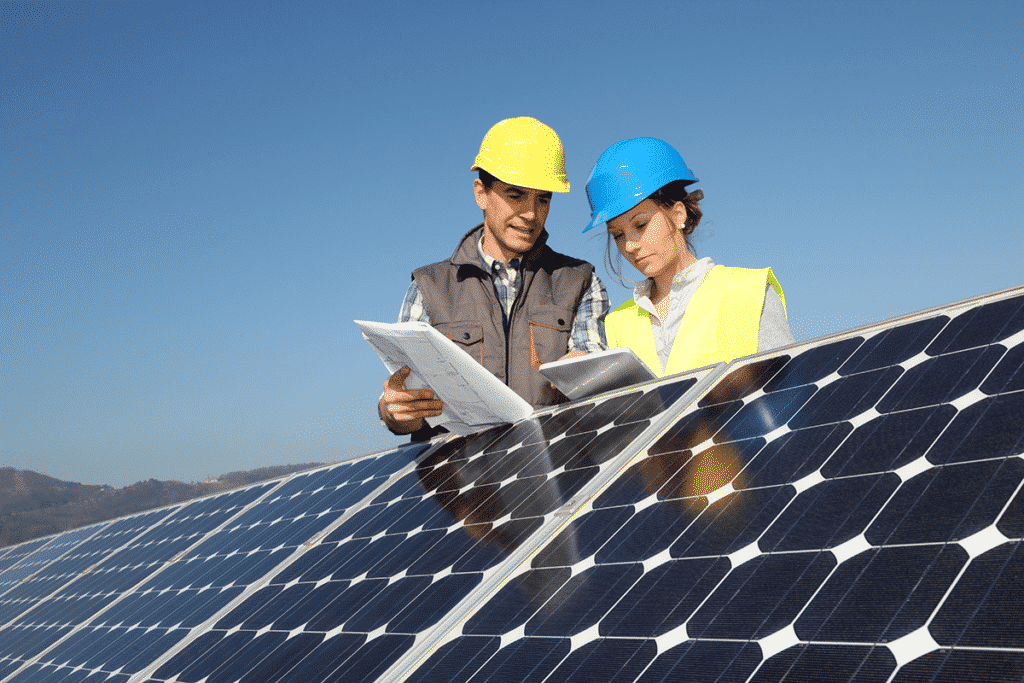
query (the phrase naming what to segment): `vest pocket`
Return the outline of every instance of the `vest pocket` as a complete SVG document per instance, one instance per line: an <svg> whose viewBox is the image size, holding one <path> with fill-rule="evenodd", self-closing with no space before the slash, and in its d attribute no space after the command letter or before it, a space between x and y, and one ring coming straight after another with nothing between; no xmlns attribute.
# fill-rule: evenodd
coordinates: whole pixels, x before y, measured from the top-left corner
<svg viewBox="0 0 1024 683"><path fill-rule="evenodd" d="M456 321L454 322L436 324L435 328L454 342L472 357L483 365L484 361L483 352L483 332L481 323L477 321Z"/></svg>
<svg viewBox="0 0 1024 683"><path fill-rule="evenodd" d="M531 365L536 369L542 364L556 360L565 354L568 349L568 343L571 332L572 313L561 306L550 305L542 305L529 308L528 315Z"/></svg>

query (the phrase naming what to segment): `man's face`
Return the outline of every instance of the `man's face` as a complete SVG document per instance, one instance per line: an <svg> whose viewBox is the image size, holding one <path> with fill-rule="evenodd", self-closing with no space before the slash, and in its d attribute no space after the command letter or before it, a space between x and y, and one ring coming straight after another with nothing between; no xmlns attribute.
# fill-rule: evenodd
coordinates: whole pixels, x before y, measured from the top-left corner
<svg viewBox="0 0 1024 683"><path fill-rule="evenodd" d="M483 248L487 254L504 262L528 252L533 246L544 228L553 192L512 185L496 179L488 191L481 180L475 179L474 192L478 206L484 211L485 230Z"/></svg>

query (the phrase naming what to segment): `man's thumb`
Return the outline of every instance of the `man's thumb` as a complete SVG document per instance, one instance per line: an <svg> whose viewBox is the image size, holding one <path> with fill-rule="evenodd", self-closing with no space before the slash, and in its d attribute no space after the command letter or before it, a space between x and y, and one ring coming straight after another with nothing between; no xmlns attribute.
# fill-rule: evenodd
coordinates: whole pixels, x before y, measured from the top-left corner
<svg viewBox="0 0 1024 683"><path fill-rule="evenodd" d="M404 383L411 372L410 368L408 366L404 366L396 372L393 377L393 383L392 381L393 388L398 389L404 388Z"/></svg>

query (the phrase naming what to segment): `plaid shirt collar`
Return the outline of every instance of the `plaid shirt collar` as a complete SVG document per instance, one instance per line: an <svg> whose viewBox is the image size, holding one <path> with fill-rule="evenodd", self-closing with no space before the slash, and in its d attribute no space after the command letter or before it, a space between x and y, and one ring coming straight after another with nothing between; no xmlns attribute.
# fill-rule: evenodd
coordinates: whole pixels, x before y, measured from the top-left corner
<svg viewBox="0 0 1024 683"><path fill-rule="evenodd" d="M482 254L480 243L485 229L483 223L476 226L462 237L449 262L456 266L467 265L475 267L481 267L488 272L490 257ZM548 236L547 230L543 230L535 242L531 251L518 258L520 270L529 269L531 263L543 254Z"/></svg>
<svg viewBox="0 0 1024 683"><path fill-rule="evenodd" d="M492 274L496 272L500 275L503 271L510 270L519 271L521 264L521 258L517 257L509 260L507 270L505 265L499 260L486 253L483 248L483 235L481 235L477 243L477 251L480 258L485 265L485 269Z"/></svg>
<svg viewBox="0 0 1024 683"><path fill-rule="evenodd" d="M518 292L521 258L510 259L507 266L499 260L485 253L483 249L483 238L482 234L477 243L477 252L487 271L490 273L496 294L501 302L504 313L504 317L506 324Z"/></svg>

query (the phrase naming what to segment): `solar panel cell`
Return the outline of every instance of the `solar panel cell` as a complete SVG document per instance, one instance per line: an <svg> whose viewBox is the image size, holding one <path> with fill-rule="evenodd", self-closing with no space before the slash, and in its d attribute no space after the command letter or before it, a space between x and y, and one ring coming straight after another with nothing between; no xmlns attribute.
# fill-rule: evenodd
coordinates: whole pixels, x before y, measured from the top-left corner
<svg viewBox="0 0 1024 683"><path fill-rule="evenodd" d="M900 484L899 476L890 473L855 477L822 482L802 492L771 525L758 541L759 547L766 552L772 551L781 552L836 547L861 534Z"/></svg>
<svg viewBox="0 0 1024 683"><path fill-rule="evenodd" d="M816 383L837 372L840 368L860 346L865 340L861 337L854 337L833 342L805 350L785 364L764 386L766 393L793 387Z"/></svg>
<svg viewBox="0 0 1024 683"><path fill-rule="evenodd" d="M464 527L465 532L475 540L467 552L458 558L452 565L452 570L457 572L484 571L496 565L516 549L530 536L540 528L543 519L535 517L518 520L512 520L492 528L489 524L469 525Z"/></svg>
<svg viewBox="0 0 1024 683"><path fill-rule="evenodd" d="M569 639L551 638L530 638L516 641L500 650L470 679L470 683L481 683L495 681L522 681L526 683L541 683L569 653L571 645Z"/></svg>
<svg viewBox="0 0 1024 683"><path fill-rule="evenodd" d="M422 631L438 622L460 599L466 595L482 581L482 573L448 575L434 581L419 595L414 603L399 612L388 625L387 630L393 632L415 633Z"/></svg>
<svg viewBox="0 0 1024 683"><path fill-rule="evenodd" d="M873 548L846 561L839 566L795 623L796 634L802 640L862 642L866 643L891 641L906 635L924 625L968 558L967 553L958 546L927 545L923 546Z"/></svg>
<svg viewBox="0 0 1024 683"><path fill-rule="evenodd" d="M907 371L875 408L880 412L890 412L955 401L977 388L1004 354L1005 348L1000 345L992 345L949 354L927 360Z"/></svg>
<svg viewBox="0 0 1024 683"><path fill-rule="evenodd" d="M950 323L927 349L928 355L937 355L994 343L1012 335L1024 329L1024 297L1019 296L974 307L954 318Z"/></svg>
<svg viewBox="0 0 1024 683"><path fill-rule="evenodd" d="M726 425L725 429L717 433L714 438L716 443L752 438L765 435L787 423L792 417L815 393L816 387L810 385L769 393L746 404Z"/></svg>
<svg viewBox="0 0 1024 683"><path fill-rule="evenodd" d="M616 426L644 420L648 421L652 420L671 406L697 383L697 379L693 377L689 377L682 379L662 382L647 391L634 402L613 418Z"/></svg>
<svg viewBox="0 0 1024 683"><path fill-rule="evenodd" d="M743 407L740 400L706 406L685 415L647 450L650 455L685 451L693 448L712 438L717 431Z"/></svg>
<svg viewBox="0 0 1024 683"><path fill-rule="evenodd" d="M755 542L764 532L795 495L795 489L791 486L750 489L729 494L713 503L684 531L670 548L670 554L674 557L686 557L731 554Z"/></svg>
<svg viewBox="0 0 1024 683"><path fill-rule="evenodd" d="M973 559L952 593L939 610L929 628L936 641L942 646L1005 648L1024 649L1024 622L1019 618L1024 611L1024 594L1021 590L1021 578L1024 574L1024 553L1021 541L1003 544Z"/></svg>
<svg viewBox="0 0 1024 683"><path fill-rule="evenodd" d="M967 681L983 681L987 683L1019 683L1024 680L1024 653L1011 651L985 650L981 651L941 649L927 654L903 667L893 679L893 683L917 683L923 681L930 683L963 683Z"/></svg>
<svg viewBox="0 0 1024 683"><path fill-rule="evenodd" d="M620 598L640 579L644 571L640 563L618 563L590 567L574 573L548 600L548 604L538 611L526 622L524 632L528 636L571 636L576 635L597 624ZM530 596L535 601L547 591Z"/></svg>
<svg viewBox="0 0 1024 683"><path fill-rule="evenodd" d="M666 550L693 521L706 506L708 502L700 497L675 501L655 503L637 512L620 529L618 524L607 531L600 533L599 537L614 532L610 540L599 549L595 559L598 563L635 561L650 558Z"/></svg>
<svg viewBox="0 0 1024 683"><path fill-rule="evenodd" d="M997 527L1000 532L1008 538L1015 539L1024 538L1024 489L1018 491L1002 515L997 523Z"/></svg>
<svg viewBox="0 0 1024 683"><path fill-rule="evenodd" d="M1003 392L1019 391L1024 388L1024 343L1019 343L1007 352L999 363L980 387L984 393L991 395Z"/></svg>
<svg viewBox="0 0 1024 683"><path fill-rule="evenodd" d="M280 679L284 683L306 683L327 680L327 676L340 671L344 672L344 664L360 646L366 642L366 634L340 634L324 640L300 662ZM344 680L344 678L339 678L335 675L334 680Z"/></svg>
<svg viewBox="0 0 1024 683"><path fill-rule="evenodd" d="M821 468L821 475L828 478L880 472L897 469L920 458L934 442L957 413L953 406L943 405L878 416L861 425L835 450L835 454ZM852 428L848 423L843 423L839 428L845 436Z"/></svg>
<svg viewBox="0 0 1024 683"><path fill-rule="evenodd" d="M650 567L609 612L599 625L601 636L636 638L655 638L663 635L682 625L711 593L731 569L731 563L727 559L714 557L667 561Z"/></svg>
<svg viewBox="0 0 1024 683"><path fill-rule="evenodd" d="M845 681L849 683L885 683L896 667L896 661L886 648L813 644L796 646L776 655L767 661L752 679L750 683L799 683L824 680Z"/></svg>
<svg viewBox="0 0 1024 683"><path fill-rule="evenodd" d="M991 460L931 469L918 475L904 484L866 532L865 537L871 545L941 542L961 540L992 524L1024 478L1024 460Z"/></svg>
<svg viewBox="0 0 1024 683"><path fill-rule="evenodd" d="M241 680L246 683L272 681L278 680L307 656L321 643L324 638L323 634L301 633L284 641L274 650L265 656L259 664L251 668Z"/></svg>
<svg viewBox="0 0 1024 683"><path fill-rule="evenodd" d="M838 370L840 375L845 375L894 366L906 361L924 350L948 322L949 318L943 315L940 315L896 326L878 333L863 343Z"/></svg>
<svg viewBox="0 0 1024 683"><path fill-rule="evenodd" d="M710 683L745 683L761 661L761 652L758 645L746 642L694 641L690 640L662 652L639 679L637 683L672 683L686 681L698 681Z"/></svg>
<svg viewBox="0 0 1024 683"><path fill-rule="evenodd" d="M779 436L762 448L755 448L764 444L764 440L754 439L748 447L742 442L732 445L740 450L741 459L748 463L734 483L735 488L747 488L778 485L800 480L817 471L853 429L849 423L834 424L793 431Z"/></svg>
<svg viewBox="0 0 1024 683"><path fill-rule="evenodd" d="M464 636L455 639L437 649L424 664L407 679L407 683L431 683L437 681L467 681L483 664L488 659L496 653L500 645L500 638L494 637Z"/></svg>
<svg viewBox="0 0 1024 683"><path fill-rule="evenodd" d="M1024 391L981 399L961 410L927 455L929 461L936 464L951 463L1024 454L1024 420L1020 419L1024 412Z"/></svg>
<svg viewBox="0 0 1024 683"><path fill-rule="evenodd" d="M571 577L572 571L566 567L530 570L516 577L504 586L469 618L463 629L463 633L470 635L501 635L525 624L532 614Z"/></svg>
<svg viewBox="0 0 1024 683"><path fill-rule="evenodd" d="M761 555L735 568L695 614L687 624L687 632L694 637L756 639L775 633L792 622L818 588L826 579L836 563L832 553L809 552L778 555Z"/></svg>
<svg viewBox="0 0 1024 683"><path fill-rule="evenodd" d="M548 680L570 683L592 683L596 678L609 683L632 683L657 654L657 649L653 642L644 640L614 639L599 639L587 643L576 649L567 656L552 673ZM596 661L602 662L603 666L596 670L592 664Z"/></svg>
<svg viewBox="0 0 1024 683"><path fill-rule="evenodd" d="M287 638L288 634L282 632L248 633L242 630L238 633L246 633L248 637L244 643L224 660L215 663L206 679L206 683L233 683L240 680L248 672L257 666L280 646Z"/></svg>
<svg viewBox="0 0 1024 683"><path fill-rule="evenodd" d="M797 429L847 420L861 414L874 407L878 401L895 383L903 373L902 367L897 366L877 369L847 376L830 383L819 389L788 424L791 429Z"/></svg>

